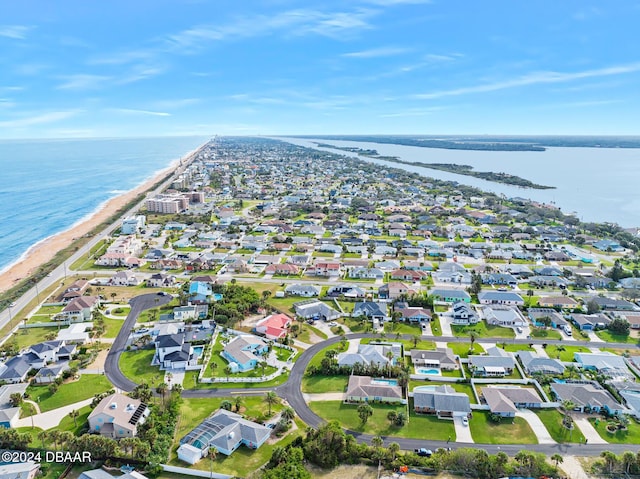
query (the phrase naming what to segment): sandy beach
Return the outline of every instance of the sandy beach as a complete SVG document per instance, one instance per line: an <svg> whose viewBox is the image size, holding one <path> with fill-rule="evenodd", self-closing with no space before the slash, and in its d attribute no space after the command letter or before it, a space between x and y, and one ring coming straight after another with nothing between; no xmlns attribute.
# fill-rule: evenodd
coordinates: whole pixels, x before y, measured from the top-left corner
<svg viewBox="0 0 640 479"><path fill-rule="evenodd" d="M139 194L145 192L179 166L181 161L188 163L201 148L197 148L180 159L176 160L169 166L156 175L134 189L107 201L91 217L67 230L57 234L34 246L23 259L15 263L6 271L0 275L0 292L6 291L16 284L19 280L29 276L40 266L53 258L57 252L67 246L76 238L85 235L98 225L108 219L115 211L124 206Z"/></svg>

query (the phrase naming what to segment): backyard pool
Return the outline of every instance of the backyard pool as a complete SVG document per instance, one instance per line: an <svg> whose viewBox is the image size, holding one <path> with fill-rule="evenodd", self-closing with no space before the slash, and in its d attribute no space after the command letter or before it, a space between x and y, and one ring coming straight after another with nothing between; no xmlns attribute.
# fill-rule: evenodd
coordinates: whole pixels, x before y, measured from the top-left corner
<svg viewBox="0 0 640 479"><path fill-rule="evenodd" d="M194 346L193 349L193 354L196 358L201 356L203 352L204 348L204 346Z"/></svg>
<svg viewBox="0 0 640 479"><path fill-rule="evenodd" d="M418 374L431 375L439 375L441 374L439 370L437 369L425 369L421 368L416 370Z"/></svg>

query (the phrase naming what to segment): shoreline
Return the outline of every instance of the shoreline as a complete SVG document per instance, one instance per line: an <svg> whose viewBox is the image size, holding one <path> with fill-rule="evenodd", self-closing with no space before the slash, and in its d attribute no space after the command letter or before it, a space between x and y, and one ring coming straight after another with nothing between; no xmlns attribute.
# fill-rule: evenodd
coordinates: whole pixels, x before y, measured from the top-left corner
<svg viewBox="0 0 640 479"><path fill-rule="evenodd" d="M112 216L114 212L126 205L138 195L149 190L155 184L177 169L181 164L190 162L201 149L204 143L181 157L174 160L165 168L158 170L136 187L126 192L113 197L103 202L92 212L79 219L67 229L54 234L37 242L31 246L16 260L0 271L0 293L6 292L19 281L28 277L37 271L39 267L52 259L56 253L67 246L77 238L85 235Z"/></svg>

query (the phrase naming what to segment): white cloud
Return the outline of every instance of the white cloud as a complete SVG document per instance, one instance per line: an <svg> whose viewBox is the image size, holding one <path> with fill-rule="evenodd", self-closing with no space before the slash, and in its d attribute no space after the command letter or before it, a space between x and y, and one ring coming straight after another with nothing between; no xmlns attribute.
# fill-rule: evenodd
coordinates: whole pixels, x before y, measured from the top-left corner
<svg viewBox="0 0 640 479"><path fill-rule="evenodd" d="M153 111L137 109L121 108L110 108L106 110L113 112L125 114L138 115L156 116L163 117L167 117L172 115L167 112Z"/></svg>
<svg viewBox="0 0 640 479"><path fill-rule="evenodd" d="M423 58L428 62L434 63L437 62L447 62L454 61L464 56L458 53L454 53L452 54L446 54L448 55L440 54L426 54Z"/></svg>
<svg viewBox="0 0 640 479"><path fill-rule="evenodd" d="M155 101L151 103L153 109L159 109L163 110L165 109L169 110L181 108L201 103L203 99L197 98L186 98L182 99L177 99L163 100Z"/></svg>
<svg viewBox="0 0 640 479"><path fill-rule="evenodd" d="M0 37L4 37L13 39L17 39L21 40L26 38L27 34L33 28L28 26L22 25L0 25Z"/></svg>
<svg viewBox="0 0 640 479"><path fill-rule="evenodd" d="M379 6L387 7L400 5L413 4L426 4L431 3L431 0L365 0L369 3Z"/></svg>
<svg viewBox="0 0 640 479"><path fill-rule="evenodd" d="M577 72L561 72L547 71L531 73L517 78L490 83L454 89L431 92L413 95L416 99L436 99L446 97L477 93L489 92L530 85L560 83L589 78L599 77L631 73L640 71L640 63L632 63L628 64Z"/></svg>
<svg viewBox="0 0 640 479"><path fill-rule="evenodd" d="M124 74L117 82L119 84L127 84L132 83L150 78L157 76L166 72L166 68L162 66L148 65L134 65L129 72Z"/></svg>
<svg viewBox="0 0 640 479"><path fill-rule="evenodd" d="M0 121L0 127L5 128L22 128L40 124L49 123L60 121L76 115L79 111L57 111L39 114L34 116L18 118L11 120Z"/></svg>
<svg viewBox="0 0 640 479"><path fill-rule="evenodd" d="M64 81L55 88L65 90L83 90L100 88L108 81L112 80L112 78L108 76L88 74L76 74L72 75L68 75L59 77Z"/></svg>
<svg viewBox="0 0 640 479"><path fill-rule="evenodd" d="M366 50L351 52L342 54L343 57L356 58L375 58L393 56L399 55L408 52L409 50L405 48L385 47L379 47Z"/></svg>

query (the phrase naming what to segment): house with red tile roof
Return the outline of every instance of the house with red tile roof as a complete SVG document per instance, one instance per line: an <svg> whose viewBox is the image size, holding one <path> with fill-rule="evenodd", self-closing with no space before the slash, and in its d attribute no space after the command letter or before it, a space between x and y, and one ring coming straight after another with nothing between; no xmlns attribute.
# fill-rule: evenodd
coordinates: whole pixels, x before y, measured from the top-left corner
<svg viewBox="0 0 640 479"><path fill-rule="evenodd" d="M256 333L265 335L264 336L268 339L274 340L284 338L288 332L288 328L291 324L293 319L284 314L280 313L278 314L273 314L257 322L255 328Z"/></svg>

